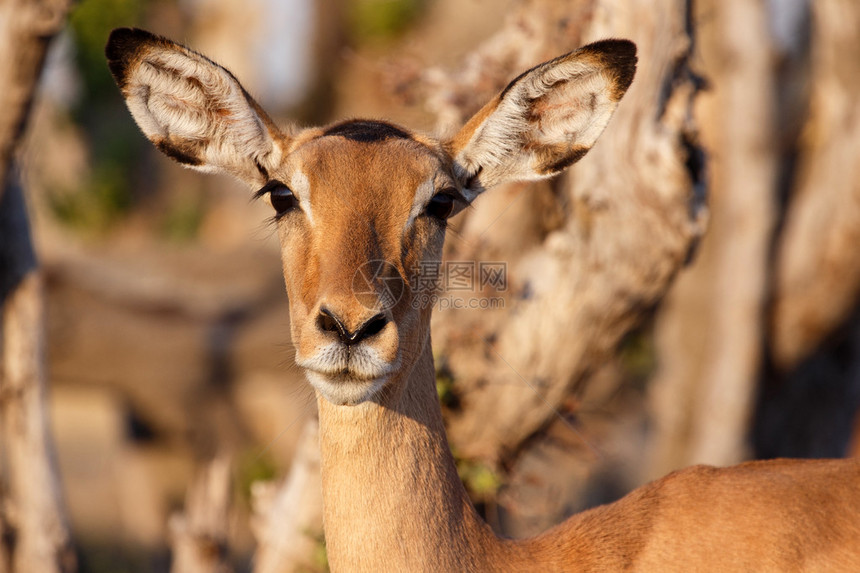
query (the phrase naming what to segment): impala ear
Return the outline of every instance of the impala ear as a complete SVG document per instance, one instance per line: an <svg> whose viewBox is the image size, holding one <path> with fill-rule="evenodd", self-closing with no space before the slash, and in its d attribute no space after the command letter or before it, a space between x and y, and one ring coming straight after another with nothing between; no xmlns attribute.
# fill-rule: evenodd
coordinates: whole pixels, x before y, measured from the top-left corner
<svg viewBox="0 0 860 573"><path fill-rule="evenodd" d="M588 45L529 70L511 82L504 90L468 121L449 144L458 175L467 187L466 192L470 200L486 188L512 180L533 180L555 175L581 158L593 145L604 129L634 77L637 59L635 43L625 40L605 40Z"/></svg>
<svg viewBox="0 0 860 573"><path fill-rule="evenodd" d="M109 67L138 126L159 150L183 165L206 172L222 171L233 175L251 185L262 185L280 160L285 141L282 133L230 72L200 54L173 42L139 29L120 28L111 33L106 48Z"/></svg>

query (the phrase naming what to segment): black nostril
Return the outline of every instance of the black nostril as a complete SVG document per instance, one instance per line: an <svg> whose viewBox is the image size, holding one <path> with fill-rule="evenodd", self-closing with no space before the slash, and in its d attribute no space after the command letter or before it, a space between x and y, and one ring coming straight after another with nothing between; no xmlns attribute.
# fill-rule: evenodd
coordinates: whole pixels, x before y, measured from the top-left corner
<svg viewBox="0 0 860 573"><path fill-rule="evenodd" d="M383 330L388 322L387 317L381 313L374 316L367 321L354 332L350 332L341 320L335 314L325 307L321 307L317 320L318 327L324 331L337 333L338 337L343 343L348 345L355 344L373 336Z"/></svg>
<svg viewBox="0 0 860 573"><path fill-rule="evenodd" d="M347 330L339 319L330 311L324 307L320 309L317 321L319 328L324 331L331 332L337 332L339 337L343 340L343 339L347 338Z"/></svg>
<svg viewBox="0 0 860 573"><path fill-rule="evenodd" d="M381 313L369 319L355 335L355 339L357 340L371 337L378 333L387 325L388 321L387 317Z"/></svg>

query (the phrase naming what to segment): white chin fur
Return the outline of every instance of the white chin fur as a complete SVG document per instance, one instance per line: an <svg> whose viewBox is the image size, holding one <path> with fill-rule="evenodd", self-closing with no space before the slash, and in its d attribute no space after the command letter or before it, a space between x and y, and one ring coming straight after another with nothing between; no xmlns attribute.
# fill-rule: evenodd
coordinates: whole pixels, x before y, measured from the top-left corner
<svg viewBox="0 0 860 573"><path fill-rule="evenodd" d="M311 385L327 400L335 405L356 405L371 399L382 387L386 381L385 377L370 380L364 379L355 379L343 377L331 377L309 370L305 370L306 376Z"/></svg>

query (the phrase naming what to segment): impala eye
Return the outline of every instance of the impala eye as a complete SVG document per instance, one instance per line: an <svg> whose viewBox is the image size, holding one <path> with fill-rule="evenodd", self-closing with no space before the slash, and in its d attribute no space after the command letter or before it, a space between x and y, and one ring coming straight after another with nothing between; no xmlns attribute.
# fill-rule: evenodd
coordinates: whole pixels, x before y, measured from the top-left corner
<svg viewBox="0 0 860 573"><path fill-rule="evenodd" d="M432 197L425 209L425 213L441 221L445 221L453 212L456 200L452 192L448 190L443 190Z"/></svg>
<svg viewBox="0 0 860 573"><path fill-rule="evenodd" d="M276 212L276 217L280 218L298 207L298 200L290 189L286 185L279 181L274 180L267 183L256 195L260 196L268 194L272 206Z"/></svg>

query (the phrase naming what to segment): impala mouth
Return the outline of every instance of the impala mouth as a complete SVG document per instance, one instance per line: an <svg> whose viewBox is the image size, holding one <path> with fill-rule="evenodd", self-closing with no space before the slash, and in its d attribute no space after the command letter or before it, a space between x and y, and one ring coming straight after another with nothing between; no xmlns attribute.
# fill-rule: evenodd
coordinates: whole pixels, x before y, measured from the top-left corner
<svg viewBox="0 0 860 573"><path fill-rule="evenodd" d="M313 370L306 369L305 374L310 384L327 400L333 404L350 406L357 405L370 399L382 388L388 379L388 375L375 378L365 378L357 376L348 371L342 372L334 375Z"/></svg>
<svg viewBox="0 0 860 573"><path fill-rule="evenodd" d="M360 346L349 352L339 345L335 344L324 348L317 352L314 357L307 359L297 358L297 365L304 369L308 381L320 394L330 402L337 405L355 405L368 400L387 382L396 365L380 359L374 350Z"/></svg>

